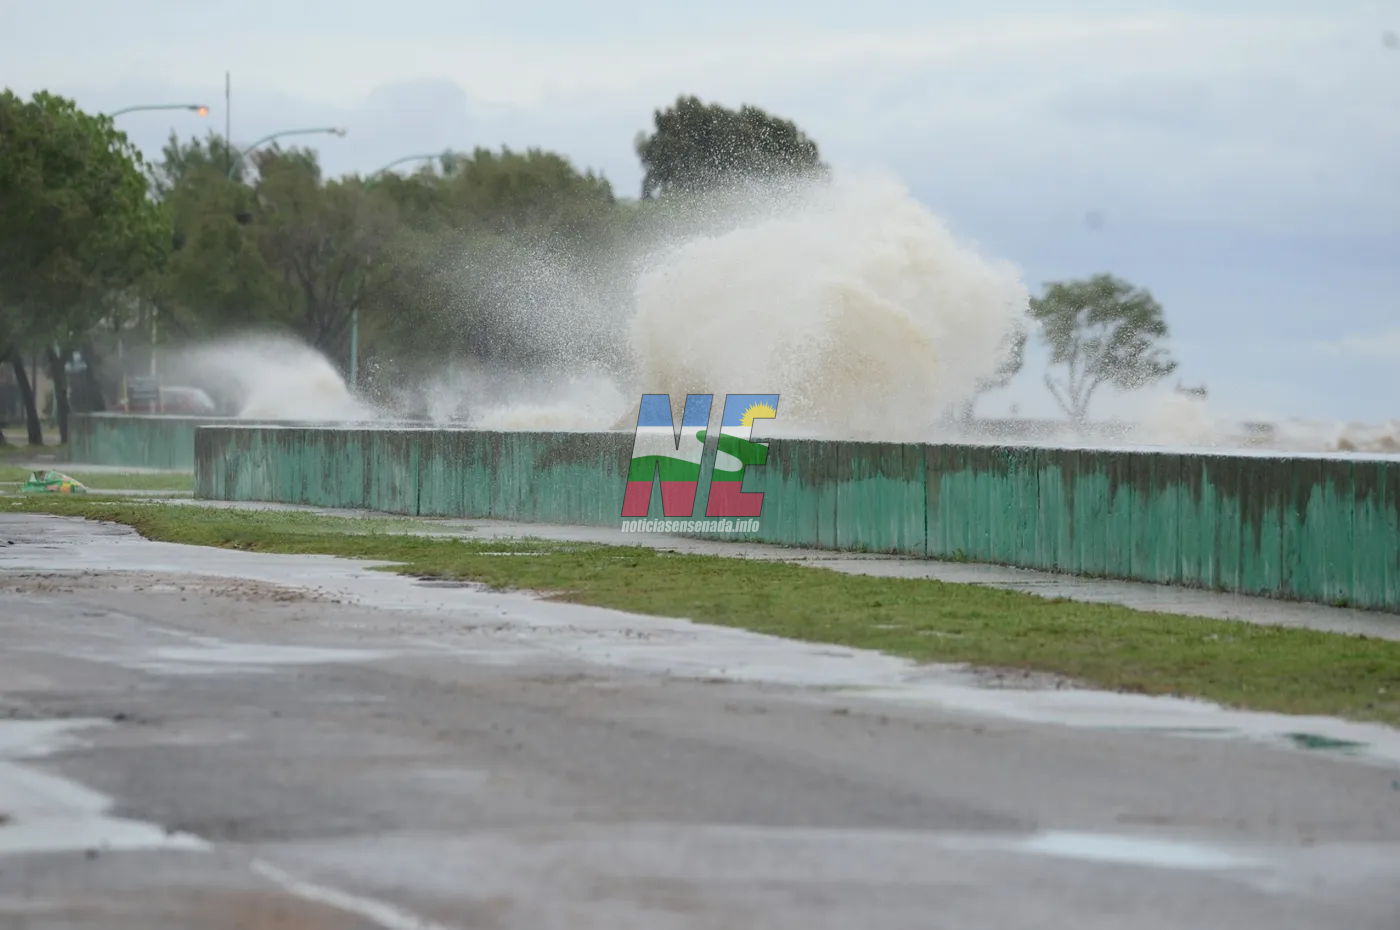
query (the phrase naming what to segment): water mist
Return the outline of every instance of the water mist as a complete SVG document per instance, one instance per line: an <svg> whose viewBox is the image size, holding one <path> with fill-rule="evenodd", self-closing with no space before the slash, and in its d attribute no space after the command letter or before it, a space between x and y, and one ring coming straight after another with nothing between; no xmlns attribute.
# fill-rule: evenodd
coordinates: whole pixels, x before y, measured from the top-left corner
<svg viewBox="0 0 1400 930"><path fill-rule="evenodd" d="M770 197L756 218L724 233L696 237L658 258L637 280L630 344L637 364L633 393L670 393L676 403L687 393L778 392L781 396L779 418L765 428L771 434L798 432L835 438L928 439L942 415L972 396L977 380L992 375L1002 360L1008 334L1027 323L1028 293L1014 266L984 258L962 243L900 184L880 177L814 183Z"/></svg>

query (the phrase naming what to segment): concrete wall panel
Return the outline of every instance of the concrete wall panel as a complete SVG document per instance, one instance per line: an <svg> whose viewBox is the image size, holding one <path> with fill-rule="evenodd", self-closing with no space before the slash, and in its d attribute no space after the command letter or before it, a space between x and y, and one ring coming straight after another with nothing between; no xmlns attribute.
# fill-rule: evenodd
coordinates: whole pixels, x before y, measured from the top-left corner
<svg viewBox="0 0 1400 930"><path fill-rule="evenodd" d="M772 440L766 466L749 469L744 490L765 492L760 533L741 537L780 544L911 554L1171 584L1400 612L1400 459L1326 458L1008 447ZM224 500L268 500L414 514L608 526L619 525L632 436L628 433L510 432L214 425L199 427L195 442L196 496ZM714 443L702 466L695 516L704 517ZM649 516L664 518L657 488Z"/></svg>

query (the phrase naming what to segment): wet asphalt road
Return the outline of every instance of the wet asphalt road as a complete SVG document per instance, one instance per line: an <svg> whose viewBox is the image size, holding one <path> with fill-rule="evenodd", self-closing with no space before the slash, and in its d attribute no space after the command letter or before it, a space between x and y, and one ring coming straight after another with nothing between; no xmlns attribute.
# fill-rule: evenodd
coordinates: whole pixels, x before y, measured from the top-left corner
<svg viewBox="0 0 1400 930"><path fill-rule="evenodd" d="M434 587L317 557L292 559L149 544L120 529L0 514L0 928L578 928L793 928L1076 928L1377 928L1400 927L1400 744L1380 728L1347 728L1375 751L1369 759L1290 749L1259 735L1290 723L1187 705L1071 692L1000 689L874 656L467 589ZM1210 738L1164 732L1189 725L1221 730Z"/></svg>

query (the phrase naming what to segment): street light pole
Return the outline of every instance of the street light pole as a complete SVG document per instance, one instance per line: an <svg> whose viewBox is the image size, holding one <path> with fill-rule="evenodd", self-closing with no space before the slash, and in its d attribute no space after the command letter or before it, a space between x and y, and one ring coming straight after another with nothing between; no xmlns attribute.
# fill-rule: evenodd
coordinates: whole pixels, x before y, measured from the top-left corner
<svg viewBox="0 0 1400 930"><path fill-rule="evenodd" d="M350 356L349 387L352 392L357 388L358 362L358 306L352 312L352 316L350 336Z"/></svg>
<svg viewBox="0 0 1400 930"><path fill-rule="evenodd" d="M112 118L131 112L137 111L160 110L184 110L191 111L202 117L208 115L208 106L201 104L152 104L148 105L136 105L122 108L107 115Z"/></svg>
<svg viewBox="0 0 1400 930"><path fill-rule="evenodd" d="M285 136L313 134L330 134L342 138L348 133L348 129L337 127L320 127L316 128L291 129L275 132L261 138L235 155L231 161L227 173L227 180L232 180L236 169L243 161L246 156L263 144ZM358 334L352 324L352 352ZM351 383L353 387L356 373L352 359Z"/></svg>
<svg viewBox="0 0 1400 930"><path fill-rule="evenodd" d="M357 388L358 364L358 306L352 312L350 332L350 349L349 386L352 391ZM438 153L409 155L394 160L368 175L365 182L366 187L372 186L379 177L395 166L408 162L437 159L448 154L448 152Z"/></svg>
<svg viewBox="0 0 1400 930"><path fill-rule="evenodd" d="M258 140L240 152L236 153L234 159L230 165L227 176L231 181L236 168L250 152L262 145L275 139L291 135L316 134L329 134L343 137L348 133L345 128L313 128L284 130L270 134Z"/></svg>
<svg viewBox="0 0 1400 930"><path fill-rule="evenodd" d="M140 111L184 110L192 112L201 117L208 116L209 108L203 104L173 103L171 104L147 104L127 106L111 113L107 116L112 119L128 113ZM151 333L151 347L150 368L152 377L157 376L157 337L155 317L153 310ZM123 398L123 403L126 403L126 375L123 361L123 378L122 382ZM119 336L119 351L121 345Z"/></svg>

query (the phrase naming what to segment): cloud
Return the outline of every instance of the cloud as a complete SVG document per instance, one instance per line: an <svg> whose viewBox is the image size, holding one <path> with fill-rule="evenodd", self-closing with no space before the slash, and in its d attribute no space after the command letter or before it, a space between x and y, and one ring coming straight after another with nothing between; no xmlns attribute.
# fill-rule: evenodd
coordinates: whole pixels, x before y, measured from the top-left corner
<svg viewBox="0 0 1400 930"><path fill-rule="evenodd" d="M63 90L106 108L155 95L222 97L222 73L209 74L209 62L233 59L235 135L296 125L348 124L351 137L320 146L328 172L367 171L410 152L500 144L549 146L605 172L629 194L639 174L631 144L635 132L648 128L652 110L687 92L732 106L752 102L796 120L838 165L887 166L950 207L1079 217L1098 209L1114 222L1202 223L1280 232L1394 231L1400 228L1400 187L1390 182L1400 134L1393 58L1370 27L1338 15L1160 13L929 17L904 29L832 30L821 15L783 22L771 3L749 19L711 19L698 31L663 30L659 24L581 40L554 32L535 38L511 29L474 34L460 25L426 32L276 32L249 44L238 30L165 46L159 55L109 67L110 43L75 65L70 55L27 61L23 74L64 73ZM129 116L122 121L149 151L146 116ZM81 77L86 69L103 72L101 83ZM259 53L257 68L245 67L249 49Z"/></svg>
<svg viewBox="0 0 1400 930"><path fill-rule="evenodd" d="M1367 334L1350 334L1334 341L1316 343L1314 347L1329 356L1371 361L1400 362L1400 326Z"/></svg>
<svg viewBox="0 0 1400 930"><path fill-rule="evenodd" d="M927 24L907 29L826 30L795 15L764 28L750 16L736 16L717 26L653 30L643 39L632 29L580 40L577 36L479 32L427 29L408 34L401 29L349 34L332 30L249 29L234 22L204 35L187 35L135 56L130 45L87 36L91 46L80 62L40 42L0 42L10 73L40 84L69 83L83 73L91 80L162 78L176 84L201 80L214 65L244 73L260 88L297 88L298 94L325 104L350 105L383 84L421 77L443 78L460 84L476 100L527 107L597 95L642 91L659 83L704 83L730 91L790 79L800 80L828 69L857 65L966 61L998 51L1011 54L1085 39L1130 36L1161 27L1157 19L1138 17L988 19ZM71 51L75 36L67 32L64 52Z"/></svg>
<svg viewBox="0 0 1400 930"><path fill-rule="evenodd" d="M878 67L844 75L845 87L819 106L813 89L809 106L828 127L846 126L842 145L897 159L900 171L956 177L958 186L1002 207L1030 201L1056 211L1083 211L1088 203L1111 204L1117 214L1177 223L1208 221L1278 231L1396 230L1400 188L1392 183L1394 153L1400 143L1400 124L1391 117L1400 97L1391 61L1366 29L1323 18L1236 18L1196 16L1165 20L1138 35L1045 46L1019 57L990 53L952 69L935 65Z"/></svg>

